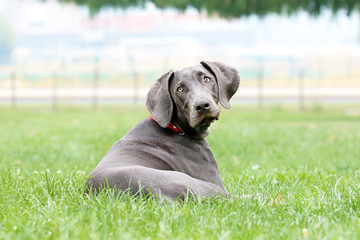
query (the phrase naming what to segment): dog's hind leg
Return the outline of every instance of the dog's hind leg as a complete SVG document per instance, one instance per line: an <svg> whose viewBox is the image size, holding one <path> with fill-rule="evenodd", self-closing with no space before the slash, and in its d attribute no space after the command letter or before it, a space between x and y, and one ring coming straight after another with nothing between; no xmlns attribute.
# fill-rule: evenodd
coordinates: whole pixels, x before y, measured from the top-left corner
<svg viewBox="0 0 360 240"><path fill-rule="evenodd" d="M189 192L194 195L200 197L219 196L226 196L227 194L226 190L222 187L215 184L194 178L181 172L161 170L140 166L131 166L129 167L123 167L104 169L98 171L94 171L89 177L87 181L87 185L91 185L95 191L102 187L119 189L123 191L130 190L131 194L135 194L142 190L146 194L150 192L159 197L165 195L167 199L169 198L173 200L176 199L184 200Z"/></svg>

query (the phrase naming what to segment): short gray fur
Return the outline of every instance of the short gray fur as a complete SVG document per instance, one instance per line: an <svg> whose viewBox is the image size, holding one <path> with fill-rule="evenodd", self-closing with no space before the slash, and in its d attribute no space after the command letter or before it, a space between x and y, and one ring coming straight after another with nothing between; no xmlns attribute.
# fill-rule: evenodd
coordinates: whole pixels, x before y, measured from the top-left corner
<svg viewBox="0 0 360 240"><path fill-rule="evenodd" d="M184 199L189 191L198 196L207 197L214 195L228 195L221 181L217 163L205 138L208 134L208 128L212 122L218 119L220 114L219 102L226 108L230 108L229 100L235 93L238 88L240 79L237 71L233 68L217 62L201 62L201 65L194 66L185 68L179 71L169 71L157 80L150 90L147 97L147 107L156 121L146 118L139 123L122 138L114 144L95 169L90 174L85 184L95 192L102 187L108 187L123 191L128 190L135 194L139 192L140 186L145 193L151 192L157 196L165 196L169 202L175 199ZM170 122L184 133L178 133L167 127Z"/></svg>

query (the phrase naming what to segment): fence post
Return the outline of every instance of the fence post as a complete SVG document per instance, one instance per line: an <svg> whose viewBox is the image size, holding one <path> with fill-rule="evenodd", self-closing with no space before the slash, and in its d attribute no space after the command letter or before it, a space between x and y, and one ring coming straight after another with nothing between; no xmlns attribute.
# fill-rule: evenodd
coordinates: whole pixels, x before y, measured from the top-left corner
<svg viewBox="0 0 360 240"><path fill-rule="evenodd" d="M164 72L165 72L169 71L169 57L164 57Z"/></svg>
<svg viewBox="0 0 360 240"><path fill-rule="evenodd" d="M52 94L53 94L52 99L52 109L53 111L57 111L58 109L58 95L57 97L58 91L58 76L56 71L54 71L52 77L52 91L53 89Z"/></svg>
<svg viewBox="0 0 360 240"><path fill-rule="evenodd" d="M304 90L304 70L300 70L299 75L298 90L299 94L298 98L299 96L299 110L302 112L304 112L305 108L305 102L303 101L305 101L304 97L305 99Z"/></svg>
<svg viewBox="0 0 360 240"><path fill-rule="evenodd" d="M321 89L324 76L324 62L323 58L319 57L318 62L318 66L317 83L317 95L315 95L315 99L316 99L315 103L318 108L320 108L321 107L322 97L319 90Z"/></svg>
<svg viewBox="0 0 360 240"><path fill-rule="evenodd" d="M11 101L11 106L14 111L16 108L16 101L17 103L16 94L16 76L15 72L12 72L10 78Z"/></svg>
<svg viewBox="0 0 360 240"><path fill-rule="evenodd" d="M258 70L257 82L258 92L258 106L259 110L263 110L263 79L264 75L263 64L260 64Z"/></svg>
<svg viewBox="0 0 360 240"><path fill-rule="evenodd" d="M133 104L136 105L138 101L139 95L139 74L136 69L134 57L132 55L128 54L127 56L129 65L129 67L131 70L132 75L134 92L133 99Z"/></svg>
<svg viewBox="0 0 360 240"><path fill-rule="evenodd" d="M134 89L134 96L133 103L135 106L138 102L139 96L139 75L136 71L135 69L133 72Z"/></svg>
<svg viewBox="0 0 360 240"><path fill-rule="evenodd" d="M61 59L59 65L60 63L58 74L57 78L58 77L57 85L59 85L59 83L61 83L60 86L67 85L66 81L69 76L69 79L71 75L67 76L67 68L66 61L63 57L63 59ZM58 89L58 86L57 87Z"/></svg>
<svg viewBox="0 0 360 240"><path fill-rule="evenodd" d="M98 64L95 64L94 70L93 83L93 89L92 106L93 110L96 111L98 107L98 90L99 74L99 68Z"/></svg>
<svg viewBox="0 0 360 240"><path fill-rule="evenodd" d="M352 59L351 57L347 57L347 79L345 80L349 81L352 77L353 73L352 75Z"/></svg>

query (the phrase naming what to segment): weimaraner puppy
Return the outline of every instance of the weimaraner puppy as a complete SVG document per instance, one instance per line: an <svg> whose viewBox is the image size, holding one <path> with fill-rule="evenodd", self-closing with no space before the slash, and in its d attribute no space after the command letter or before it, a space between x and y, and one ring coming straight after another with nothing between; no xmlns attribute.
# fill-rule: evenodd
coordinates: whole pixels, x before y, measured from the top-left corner
<svg viewBox="0 0 360 240"><path fill-rule="evenodd" d="M206 197L217 195L228 195L221 181L217 163L205 138L208 134L210 124L219 119L220 111L218 101L225 108L230 108L229 100L234 95L238 88L240 80L237 70L221 63L202 61L200 65L187 67L179 71L169 71L157 80L148 92L146 105L151 114L149 118L144 119L133 128L122 138L113 145L98 165L90 174L86 182L87 188L95 192L100 188L112 188L123 191L127 190L134 194L144 191L146 195L149 191L156 196L161 197L166 196L166 200L170 202L175 199L184 199L189 192L197 196Z"/></svg>

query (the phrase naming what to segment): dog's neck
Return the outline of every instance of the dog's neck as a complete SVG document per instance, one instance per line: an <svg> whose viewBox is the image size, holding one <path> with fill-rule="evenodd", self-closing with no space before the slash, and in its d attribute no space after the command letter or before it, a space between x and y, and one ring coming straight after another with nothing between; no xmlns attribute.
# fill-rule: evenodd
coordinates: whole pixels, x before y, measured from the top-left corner
<svg viewBox="0 0 360 240"><path fill-rule="evenodd" d="M209 131L208 129L201 129L193 128L189 125L187 120L176 115L177 116L173 116L172 120L167 127L169 129L181 135L186 135L194 139L203 139L208 135ZM157 123L156 119L151 115L150 114L150 118Z"/></svg>
<svg viewBox="0 0 360 240"><path fill-rule="evenodd" d="M207 129L202 130L202 129L196 127L194 128L191 127L185 117L179 116L176 114L175 114L172 119L172 124L174 125L183 132L190 137L196 139L203 139L209 134L209 130Z"/></svg>
<svg viewBox="0 0 360 240"><path fill-rule="evenodd" d="M173 124L172 123L168 123L170 124L166 127L169 129L170 129L175 132L179 133L180 135L184 135L185 133ZM153 116L151 115L150 114L150 118L156 122L157 122Z"/></svg>

